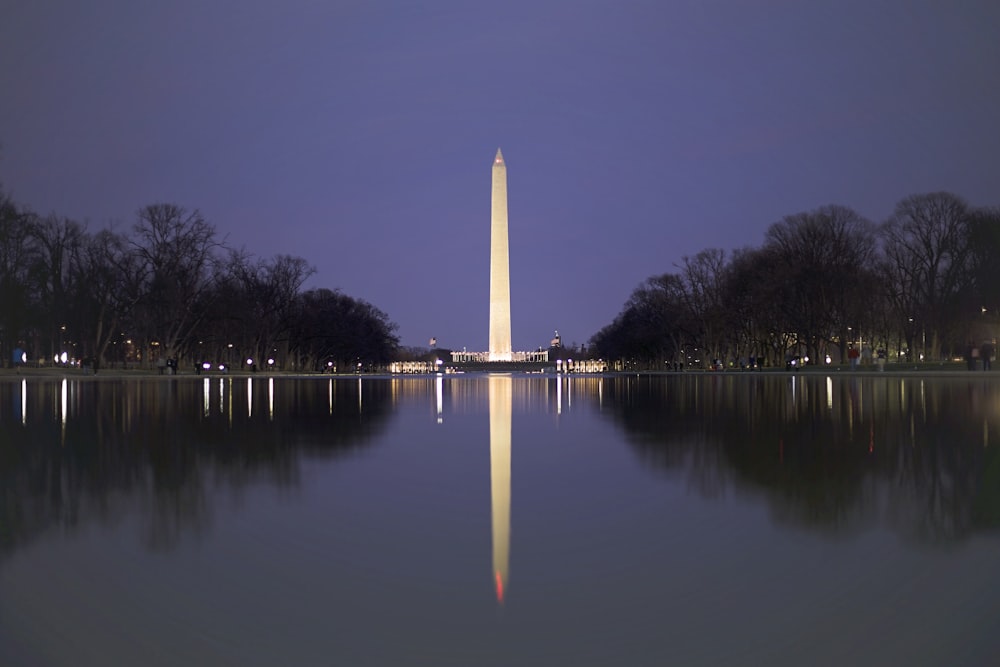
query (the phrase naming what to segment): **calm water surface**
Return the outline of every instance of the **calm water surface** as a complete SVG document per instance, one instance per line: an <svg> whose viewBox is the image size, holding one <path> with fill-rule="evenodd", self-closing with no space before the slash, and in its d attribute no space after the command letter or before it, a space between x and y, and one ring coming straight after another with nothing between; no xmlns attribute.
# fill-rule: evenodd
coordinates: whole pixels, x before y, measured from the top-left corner
<svg viewBox="0 0 1000 667"><path fill-rule="evenodd" d="M987 665L1000 656L1000 381L976 377L705 376L547 378L499 376L387 379L152 378L147 380L13 379L0 383L0 665L720 665Z"/></svg>

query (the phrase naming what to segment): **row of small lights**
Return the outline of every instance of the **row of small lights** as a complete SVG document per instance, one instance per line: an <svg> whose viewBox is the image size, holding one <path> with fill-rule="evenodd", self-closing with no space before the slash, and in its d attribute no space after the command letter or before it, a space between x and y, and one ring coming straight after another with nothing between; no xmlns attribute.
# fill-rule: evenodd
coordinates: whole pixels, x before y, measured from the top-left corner
<svg viewBox="0 0 1000 667"><path fill-rule="evenodd" d="M205 370L212 370L212 362L204 362L201 367ZM268 358L267 363L269 367L273 367L276 361L272 358ZM253 366L254 362L252 358L247 358L245 363L249 366ZM222 371L226 368L225 364L218 364L218 370Z"/></svg>

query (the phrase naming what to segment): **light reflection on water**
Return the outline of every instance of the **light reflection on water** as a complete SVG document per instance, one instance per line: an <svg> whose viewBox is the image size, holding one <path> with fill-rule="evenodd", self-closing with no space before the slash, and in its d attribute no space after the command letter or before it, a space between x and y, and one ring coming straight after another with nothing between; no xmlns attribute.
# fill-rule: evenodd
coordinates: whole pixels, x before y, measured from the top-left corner
<svg viewBox="0 0 1000 667"><path fill-rule="evenodd" d="M992 438L1000 420L1000 390L983 377L916 378L756 375L527 378L498 375L391 379L159 378L145 381L28 379L0 384L0 664L88 664L660 664L670 659L681 664L980 664L1000 648L992 630L999 588L1000 461Z"/></svg>

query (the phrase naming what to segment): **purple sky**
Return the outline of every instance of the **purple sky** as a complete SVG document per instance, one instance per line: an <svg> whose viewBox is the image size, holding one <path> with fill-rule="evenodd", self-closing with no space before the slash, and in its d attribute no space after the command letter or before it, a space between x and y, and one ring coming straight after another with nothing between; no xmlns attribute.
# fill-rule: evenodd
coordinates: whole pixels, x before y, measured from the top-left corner
<svg viewBox="0 0 1000 667"><path fill-rule="evenodd" d="M637 2L570 0L487 2L176 0L167 2L40 0L7 4L0 22L0 183L17 201L38 211L87 220L94 229L113 221L130 225L139 206L164 201L199 209L231 242L263 257L284 253L302 256L318 268L309 285L336 288L377 305L397 323L403 343L484 350L487 342L491 164L499 146L508 166L513 343L516 349L535 349L559 330L566 342L584 342L618 313L633 287L705 248L759 245L768 226L785 215L837 202L880 222L906 195L948 189L976 205L1000 205L1000 3L990 1L844 0L837 2L680 0Z"/></svg>

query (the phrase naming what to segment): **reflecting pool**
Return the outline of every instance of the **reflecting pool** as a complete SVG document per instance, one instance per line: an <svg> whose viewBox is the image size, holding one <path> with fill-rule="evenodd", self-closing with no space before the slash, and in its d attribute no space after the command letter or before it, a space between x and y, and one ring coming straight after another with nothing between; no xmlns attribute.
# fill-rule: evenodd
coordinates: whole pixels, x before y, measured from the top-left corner
<svg viewBox="0 0 1000 667"><path fill-rule="evenodd" d="M1000 381L981 376L717 375L566 377L491 375L396 378L155 377L141 380L10 378L0 381L0 665L721 665L993 664L1000 649Z"/></svg>

